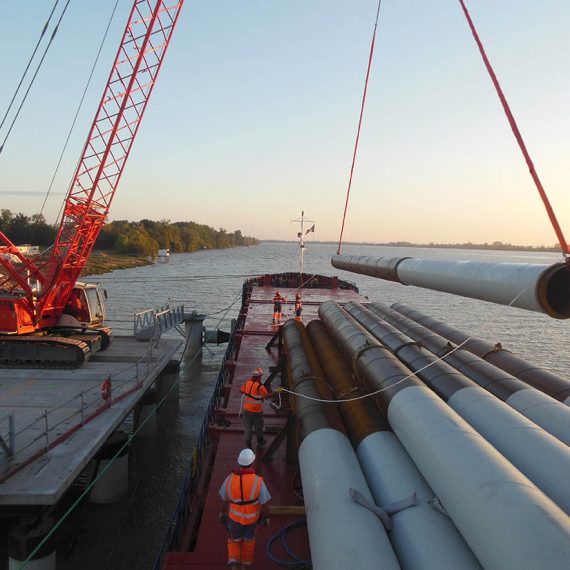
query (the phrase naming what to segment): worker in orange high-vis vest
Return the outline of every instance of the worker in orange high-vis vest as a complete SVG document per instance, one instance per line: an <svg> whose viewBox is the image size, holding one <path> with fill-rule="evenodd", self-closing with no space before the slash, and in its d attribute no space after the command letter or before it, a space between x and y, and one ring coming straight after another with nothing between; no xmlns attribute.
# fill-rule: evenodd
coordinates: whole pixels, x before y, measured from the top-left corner
<svg viewBox="0 0 570 570"><path fill-rule="evenodd" d="M246 447L252 448L252 437L254 428L256 434L258 446L263 447L266 443L264 435L263 406L262 408L263 401L273 394L261 383L263 371L261 368L256 368L253 372L251 377L245 382L241 388L241 392L243 394L243 411L245 438Z"/></svg>
<svg viewBox="0 0 570 570"><path fill-rule="evenodd" d="M295 297L295 320L302 321L302 303L301 294L297 293Z"/></svg>
<svg viewBox="0 0 570 570"><path fill-rule="evenodd" d="M279 291L276 291L273 298L273 324L280 324L282 316L283 305L286 301L286 298L281 295Z"/></svg>
<svg viewBox="0 0 570 570"><path fill-rule="evenodd" d="M254 563L255 536L257 528L260 523L265 526L269 525L269 520L262 512L262 506L270 500L271 496L262 477L256 474L252 466L256 457L252 449L243 449L238 456L238 469L234 470L225 480L220 488L219 493L222 500L226 502L227 507L226 512L220 513L220 520L227 525L229 535L227 540L228 554L228 564L232 570L249 570Z"/></svg>

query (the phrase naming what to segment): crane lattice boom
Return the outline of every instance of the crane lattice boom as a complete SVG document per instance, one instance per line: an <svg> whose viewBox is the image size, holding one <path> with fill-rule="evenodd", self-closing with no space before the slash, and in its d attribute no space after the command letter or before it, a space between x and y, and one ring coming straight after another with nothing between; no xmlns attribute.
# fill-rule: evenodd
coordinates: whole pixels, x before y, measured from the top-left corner
<svg viewBox="0 0 570 570"><path fill-rule="evenodd" d="M7 291L23 291L24 297L19 304L31 312L35 330L55 325L64 308L104 223L154 85L179 15L184 0L135 0L105 89L67 196L55 244L49 253L30 261L16 263L0 258L6 276L0 286ZM14 248L9 239L0 232L0 241L5 243L4 252ZM30 283L31 279L40 282L40 291L33 292Z"/></svg>

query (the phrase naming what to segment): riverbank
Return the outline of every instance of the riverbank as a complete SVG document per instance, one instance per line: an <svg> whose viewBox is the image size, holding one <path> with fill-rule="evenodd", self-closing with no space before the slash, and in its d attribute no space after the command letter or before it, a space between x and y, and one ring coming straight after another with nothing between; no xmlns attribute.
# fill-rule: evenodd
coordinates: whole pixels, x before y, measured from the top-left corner
<svg viewBox="0 0 570 570"><path fill-rule="evenodd" d="M145 257L131 256L127 255L111 254L99 251L93 251L90 256L82 272L82 276L102 274L116 270L149 265L153 263L149 258Z"/></svg>

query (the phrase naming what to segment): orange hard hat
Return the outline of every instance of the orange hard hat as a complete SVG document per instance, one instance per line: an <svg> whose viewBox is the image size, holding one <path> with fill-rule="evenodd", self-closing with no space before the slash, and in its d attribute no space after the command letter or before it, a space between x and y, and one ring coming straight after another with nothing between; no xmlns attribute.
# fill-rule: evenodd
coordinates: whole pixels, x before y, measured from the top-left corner
<svg viewBox="0 0 570 570"><path fill-rule="evenodd" d="M263 373L263 369L261 368L256 368L253 372L253 376L261 376Z"/></svg>
<svg viewBox="0 0 570 570"><path fill-rule="evenodd" d="M301 298L301 294L299 293L297 293L296 296L296 298Z"/></svg>

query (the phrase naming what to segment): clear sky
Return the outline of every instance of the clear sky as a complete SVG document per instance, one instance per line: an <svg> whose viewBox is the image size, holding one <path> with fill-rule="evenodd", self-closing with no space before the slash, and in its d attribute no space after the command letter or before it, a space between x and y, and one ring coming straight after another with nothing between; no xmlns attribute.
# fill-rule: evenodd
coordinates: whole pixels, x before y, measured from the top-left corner
<svg viewBox="0 0 570 570"><path fill-rule="evenodd" d="M191 220L266 239L294 239L297 226L291 223L302 211L316 223L315 240L338 240L377 0L187 0L111 210L111 219L150 219ZM481 242L498 240L518 244L551 245L557 241L486 72L457 0L383 0L364 122L344 236L346 241ZM570 240L570 5L566 0L466 0L566 236ZM31 214L39 211L115 0L72 0L60 30L0 160L0 207ZM3 2L0 42L0 113L2 117L53 3L49 0L31 0L24 2ZM122 0L45 213L48 221L54 222L99 101L132 1Z"/></svg>

